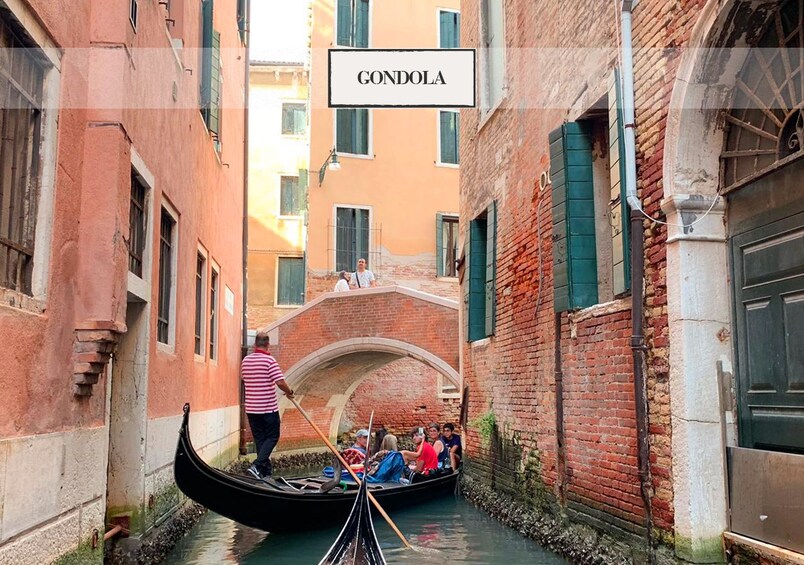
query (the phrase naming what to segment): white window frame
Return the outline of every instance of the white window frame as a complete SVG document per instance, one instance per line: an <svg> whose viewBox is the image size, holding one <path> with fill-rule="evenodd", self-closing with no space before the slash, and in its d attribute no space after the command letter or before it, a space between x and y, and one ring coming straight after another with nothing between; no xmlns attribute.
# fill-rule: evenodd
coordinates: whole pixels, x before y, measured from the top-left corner
<svg viewBox="0 0 804 565"><path fill-rule="evenodd" d="M284 98L280 100L280 134L283 139L304 139L308 136L310 123L309 115L310 113L310 108L306 99ZM303 134L286 134L282 133L282 118L284 111L284 104L303 104L305 107L305 129Z"/></svg>
<svg viewBox="0 0 804 565"><path fill-rule="evenodd" d="M175 354L176 350L176 328L178 265L179 247L180 239L179 235L180 225L180 214L163 193L161 198L160 217L160 235L154 239L158 250L161 248L161 210L164 209L174 220L174 228L172 236L173 241L171 247L174 251L171 257L171 272L170 305L168 324L168 344L158 341L158 329L154 328L157 339L157 351L168 354ZM157 320L158 318L158 303L157 305Z"/></svg>
<svg viewBox="0 0 804 565"><path fill-rule="evenodd" d="M374 159L373 146L373 109L367 107L368 117L368 127L367 154L360 154L337 151L339 157L343 156L349 158L372 160ZM337 108L332 109L333 131L333 140L332 147L337 148ZM345 110L352 109L352 108L339 108ZM360 108L353 108L356 109L362 109Z"/></svg>
<svg viewBox="0 0 804 565"><path fill-rule="evenodd" d="M214 347L207 347L207 353L210 361L213 365L217 365L220 347L219 336L219 330L221 315L221 287L221 269L219 265L215 260L210 258L210 275L208 291L208 296L210 296L210 301L207 320L209 327L210 335L210 339L207 344L214 344ZM217 287L215 290L215 305L211 300L211 294L213 287L213 273L217 274ZM214 326L212 323L212 316L213 308L216 315Z"/></svg>
<svg viewBox="0 0 804 565"><path fill-rule="evenodd" d="M334 203L332 209L332 233L333 249L331 257L333 269L332 273L337 272L337 208L361 209L369 211L369 240L368 245L369 253L373 246L373 235L371 227L374 221L374 215L373 206L367 205L359 205L338 203ZM371 264L369 270L376 274L374 268Z"/></svg>
<svg viewBox="0 0 804 565"><path fill-rule="evenodd" d="M488 120L502 104L507 96L508 87L507 72L508 68L507 59L505 1L506 0L479 0L479 17L480 21L479 30L479 53L481 71L480 76L480 108L481 118L478 129L482 128ZM485 40L488 34L487 21L483 13L483 2L491 2L499 1L502 9L502 30L503 34L502 47L503 51L502 62L503 67L501 91L500 98L492 103L491 99L489 71L489 50L485 46Z"/></svg>
<svg viewBox="0 0 804 565"><path fill-rule="evenodd" d="M435 47L440 48L441 39L440 32L440 16L442 12L453 13L461 14L461 11L457 9L437 7L436 12L436 42Z"/></svg>
<svg viewBox="0 0 804 565"><path fill-rule="evenodd" d="M276 174L276 186L278 187L277 194L277 219L295 221L303 220L303 212L297 215L292 215L282 214L282 177L293 177L299 179L298 171L291 173L285 173L281 172Z"/></svg>
<svg viewBox="0 0 804 565"><path fill-rule="evenodd" d="M156 185L155 178L136 149L131 145L130 150L130 160L132 168L147 187L147 191L144 206L146 212L145 245L143 251L142 278L128 270L128 291L139 299L146 303L151 301L152 287L151 283L153 270L153 246L147 243L153 241L154 212L153 197Z"/></svg>
<svg viewBox="0 0 804 565"><path fill-rule="evenodd" d="M447 378L439 372L437 375L437 398L441 400L452 399L460 399L462 396L460 387ZM450 391L453 387L455 391ZM447 392L444 392L446 388Z"/></svg>
<svg viewBox="0 0 804 565"><path fill-rule="evenodd" d="M455 212L438 212L442 217L442 230L443 228L443 220L447 219L454 220L457 224L456 236L457 254L460 255L462 249L463 249L460 237L460 220L459 213ZM446 276L436 277L437 280L448 281L458 281L459 277L457 275L454 277ZM437 262L442 260L441 256L435 258ZM446 269L444 269L445 273Z"/></svg>
<svg viewBox="0 0 804 565"><path fill-rule="evenodd" d="M345 45L339 45L337 36L338 28L338 0L333 1L334 8L333 13L333 31L332 44L334 48L355 49L364 49ZM374 0L369 0L368 28L368 45L365 49L370 49L373 48L373 22ZM355 0L356 2L361 0Z"/></svg>
<svg viewBox="0 0 804 565"><path fill-rule="evenodd" d="M279 269L280 259L300 259L304 260L303 254L285 254L281 255L277 255L275 259L274 296L274 307L278 309L297 309L303 306L305 301L303 299L302 304L296 305L289 304L287 305L280 305L278 302L278 289Z"/></svg>
<svg viewBox="0 0 804 565"><path fill-rule="evenodd" d="M206 362L207 348L207 329L208 319L207 296L210 276L209 269L209 252L199 243L197 247L193 270L194 274L193 281L196 282L197 276L197 258L199 255L203 257L203 272L201 278L201 312L196 312L196 303L197 297L195 291L193 294L194 314L200 317L201 324L200 343L201 354L197 353L195 349L195 324L198 320L194 315L194 328L193 351L195 361L202 363ZM192 287L196 290L195 283Z"/></svg>
<svg viewBox="0 0 804 565"><path fill-rule="evenodd" d="M55 190L58 147L58 121L61 92L61 61L62 53L45 29L38 22L38 18L22 0L4 0L4 4L11 13L11 17L24 29L39 51L50 62L50 68L43 69L42 96L42 109L40 118L39 185L39 196L34 241L34 252L31 285L31 295L10 289L0 288L0 306L6 306L36 313L44 312L47 300L55 206Z"/></svg>
<svg viewBox="0 0 804 565"><path fill-rule="evenodd" d="M444 108L438 108L436 111L436 145L437 153L435 163L436 167L441 167L455 169L460 169L460 150L458 146L457 150L459 163L455 164L451 163L446 163L441 161L441 140L440 117L440 112L454 112L460 116L460 109Z"/></svg>

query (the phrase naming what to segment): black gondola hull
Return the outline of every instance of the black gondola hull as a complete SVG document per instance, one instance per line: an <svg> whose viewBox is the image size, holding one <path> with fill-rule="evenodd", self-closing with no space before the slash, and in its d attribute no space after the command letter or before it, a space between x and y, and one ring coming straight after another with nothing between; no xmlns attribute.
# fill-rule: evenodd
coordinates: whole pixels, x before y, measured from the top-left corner
<svg viewBox="0 0 804 565"><path fill-rule="evenodd" d="M291 532L330 527L342 523L347 519L354 504L358 489L343 493L288 492L245 477L224 472L209 466L197 455L190 440L188 425L189 407L186 407L174 461L174 473L176 484L186 496L216 513L248 526L271 532ZM386 511L409 507L455 492L458 473L448 475L409 485L385 485L379 489L371 489L372 494Z"/></svg>

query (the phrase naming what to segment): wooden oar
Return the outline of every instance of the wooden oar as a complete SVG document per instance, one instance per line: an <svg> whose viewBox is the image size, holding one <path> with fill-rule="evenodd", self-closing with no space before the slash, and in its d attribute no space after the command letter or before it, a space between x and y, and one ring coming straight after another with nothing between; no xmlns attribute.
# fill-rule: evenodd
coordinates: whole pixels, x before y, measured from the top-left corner
<svg viewBox="0 0 804 565"><path fill-rule="evenodd" d="M359 486L361 482L357 475L347 462L343 458L337 449L335 448L324 434L300 405L294 398L288 398L295 406L307 421L311 425L327 446L335 455ZM368 492L368 497L372 503L393 530L398 536L406 548L413 549L408 541L392 520L380 505L371 492Z"/></svg>

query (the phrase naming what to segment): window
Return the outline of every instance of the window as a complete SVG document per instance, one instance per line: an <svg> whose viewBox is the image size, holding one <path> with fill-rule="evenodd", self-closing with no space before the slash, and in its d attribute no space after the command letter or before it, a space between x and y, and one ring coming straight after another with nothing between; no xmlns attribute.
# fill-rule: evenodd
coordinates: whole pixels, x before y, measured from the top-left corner
<svg viewBox="0 0 804 565"><path fill-rule="evenodd" d="M0 154L0 287L32 295L32 286L36 222L39 200L39 183L40 141L44 74L45 70L35 56L37 52L19 38L4 19L0 19L0 51L3 55L0 59L0 90L4 99L0 106L0 128L2 132L2 142Z"/></svg>
<svg viewBox="0 0 804 565"><path fill-rule="evenodd" d="M128 245L129 251L129 271L141 278L143 277L143 260L145 247L147 222L146 197L148 188L132 168L131 175L130 204L129 227L130 232Z"/></svg>
<svg viewBox="0 0 804 565"><path fill-rule="evenodd" d="M247 0L237 0L237 25L240 38L242 44L245 45L247 44L248 25Z"/></svg>
<svg viewBox="0 0 804 565"><path fill-rule="evenodd" d="M201 101L201 112L208 129L216 138L220 138L221 75L220 33L213 29L213 0L202 0L202 49L200 97Z"/></svg>
<svg viewBox="0 0 804 565"><path fill-rule="evenodd" d="M206 320L205 311L206 281L206 255L199 250L197 254L196 269L196 289L195 312L195 344L194 351L196 355L204 355L204 344Z"/></svg>
<svg viewBox="0 0 804 565"><path fill-rule="evenodd" d="M305 134L306 128L306 107L305 103L282 103L282 135L295 135L300 136Z"/></svg>
<svg viewBox="0 0 804 565"><path fill-rule="evenodd" d="M171 344L173 339L174 309L173 302L175 298L175 259L174 255L176 243L176 221L167 209L162 208L161 215L160 238L159 277L159 288L157 334L157 341L166 344Z"/></svg>
<svg viewBox="0 0 804 565"><path fill-rule="evenodd" d="M439 48L456 48L460 47L460 13L452 11L439 10Z"/></svg>
<svg viewBox="0 0 804 565"><path fill-rule="evenodd" d="M279 306L295 306L304 304L304 259L299 257L278 257L278 266L277 299L276 304Z"/></svg>
<svg viewBox="0 0 804 565"><path fill-rule="evenodd" d="M338 109L336 112L336 152L341 153L364 155L369 155L369 118L368 109Z"/></svg>
<svg viewBox="0 0 804 565"><path fill-rule="evenodd" d="M301 215L303 208L303 196L298 176L280 176L280 216L297 216Z"/></svg>
<svg viewBox="0 0 804 565"><path fill-rule="evenodd" d="M457 262L458 230L458 217L439 214L436 215L437 271L437 276L442 277L457 277Z"/></svg>
<svg viewBox="0 0 804 565"><path fill-rule="evenodd" d="M210 292L209 345L209 357L213 360L217 359L217 353L218 345L217 341L218 333L218 319L219 281L219 270L213 265L211 273Z"/></svg>
<svg viewBox="0 0 804 565"><path fill-rule="evenodd" d="M469 341L476 341L494 334L496 323L496 259L497 237L496 202L492 202L486 211L470 222L467 243L468 248L465 255L469 277L468 283L464 285L464 301L467 311L465 332Z"/></svg>
<svg viewBox="0 0 804 565"><path fill-rule="evenodd" d="M443 164L459 164L459 112L455 111L439 111L439 139L440 143L439 154L439 162Z"/></svg>
<svg viewBox="0 0 804 565"><path fill-rule="evenodd" d="M567 123L549 134L553 200L553 224L554 238L553 255L555 280L554 291L554 305L556 312L578 309L609 301L630 290L630 272L628 210L625 198L621 107L619 103L617 72L611 82L607 103L602 104L606 109L605 113L591 112L582 120Z"/></svg>
<svg viewBox="0 0 804 565"><path fill-rule="evenodd" d="M336 44L339 46L363 48L367 48L369 44L369 0L337 0L337 39Z"/></svg>
<svg viewBox="0 0 804 565"><path fill-rule="evenodd" d="M339 208L336 211L336 271L355 271L359 257L368 259L369 245L369 210L357 208Z"/></svg>
<svg viewBox="0 0 804 565"><path fill-rule="evenodd" d="M503 0L481 0L483 21L481 46L482 50L482 57L485 62L485 70L484 74L485 84L481 94L485 102L483 106L486 111L493 107L502 99L505 73L505 53L504 30Z"/></svg>
<svg viewBox="0 0 804 565"><path fill-rule="evenodd" d="M135 31L137 27L138 9L138 0L130 0L130 10L129 15L130 21Z"/></svg>

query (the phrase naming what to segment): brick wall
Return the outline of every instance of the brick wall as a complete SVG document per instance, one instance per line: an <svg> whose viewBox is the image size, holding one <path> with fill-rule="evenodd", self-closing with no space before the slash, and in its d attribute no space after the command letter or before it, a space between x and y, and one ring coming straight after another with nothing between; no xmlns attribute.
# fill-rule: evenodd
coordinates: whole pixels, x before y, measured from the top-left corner
<svg viewBox="0 0 804 565"><path fill-rule="evenodd" d="M465 235L468 221L482 212L493 198L498 202L497 307L496 334L489 340L464 345L464 379L470 388L469 421L492 411L497 423L492 437L481 437L476 426L467 430L472 473L504 491L531 498L535 488L542 496L635 532L641 528L643 511L637 472L633 371L630 346L630 298L560 317L560 344L565 438L563 465L557 451L555 376L555 317L553 310L551 191L539 191L538 178L549 166L548 133L564 120L574 120L606 93L606 80L616 61L618 27L611 3L568 3L550 0L537 3L520 1L506 2L507 95L500 109L482 120L478 109L461 112L461 233ZM661 220L664 133L669 100L678 62L676 53L655 49L685 45L704 1L641 0L634 15L638 187L648 214ZM666 303L665 228L645 220L645 325L650 431L650 455L653 490L651 503L654 525L665 532L673 529L673 509L668 362L668 325ZM479 47L478 3L469 1L462 6L462 47ZM609 49L608 55L594 58L585 49L564 52L558 65L556 51L542 51L543 59L532 56L536 49L561 47ZM522 485L528 483L531 494L524 493Z"/></svg>

